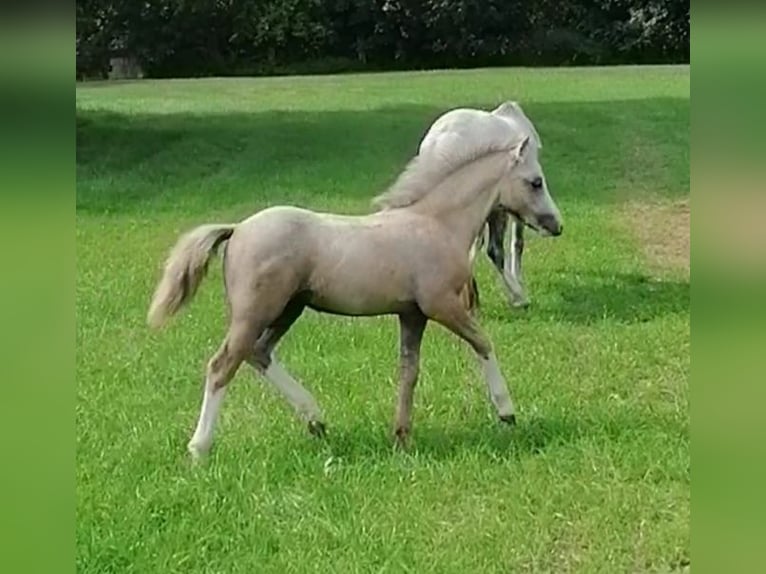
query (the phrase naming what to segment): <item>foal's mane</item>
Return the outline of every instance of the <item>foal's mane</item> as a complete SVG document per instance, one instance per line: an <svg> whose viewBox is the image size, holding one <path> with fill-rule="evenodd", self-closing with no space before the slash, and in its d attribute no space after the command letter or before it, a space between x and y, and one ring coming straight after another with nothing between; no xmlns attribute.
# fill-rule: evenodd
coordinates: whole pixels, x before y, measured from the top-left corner
<svg viewBox="0 0 766 574"><path fill-rule="evenodd" d="M456 172L481 159L491 154L509 151L515 145L507 141L490 141L469 147L461 146L443 153L433 153L414 157L392 185L383 193L373 199L373 205L381 209L406 207L418 202L445 181Z"/></svg>

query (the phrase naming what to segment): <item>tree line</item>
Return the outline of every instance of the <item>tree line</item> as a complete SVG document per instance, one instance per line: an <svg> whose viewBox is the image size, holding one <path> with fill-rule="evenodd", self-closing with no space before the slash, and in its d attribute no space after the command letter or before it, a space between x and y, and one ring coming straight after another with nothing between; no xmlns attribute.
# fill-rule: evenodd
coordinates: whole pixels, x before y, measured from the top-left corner
<svg viewBox="0 0 766 574"><path fill-rule="evenodd" d="M111 55L135 57L148 77L340 72L344 71L509 65L591 65L689 62L690 28L690 0L207 0L76 0L76 39L78 76L105 74Z"/></svg>

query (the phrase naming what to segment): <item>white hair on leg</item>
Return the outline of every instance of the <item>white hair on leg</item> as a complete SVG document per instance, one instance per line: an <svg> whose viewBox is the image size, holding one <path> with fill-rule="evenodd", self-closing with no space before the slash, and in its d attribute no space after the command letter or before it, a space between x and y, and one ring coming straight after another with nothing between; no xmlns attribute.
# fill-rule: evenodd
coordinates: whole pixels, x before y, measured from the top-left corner
<svg viewBox="0 0 766 574"><path fill-rule="evenodd" d="M524 225L515 220L511 221L509 258L508 256L504 263L503 277L507 286L511 302L515 306L524 306L529 304L525 294L522 281L520 259L521 255L518 243L518 233L517 226Z"/></svg>
<svg viewBox="0 0 766 574"><path fill-rule="evenodd" d="M299 416L305 421L310 423L322 420L322 415L319 407L313 395L292 377L272 355L272 359L268 367L263 371L263 375L278 389L291 405Z"/></svg>
<svg viewBox="0 0 766 574"><path fill-rule="evenodd" d="M494 404L501 419L509 421L514 417L515 409L504 378L500 371L494 352L490 352L486 358L479 357L484 373L487 386L493 404Z"/></svg>
<svg viewBox="0 0 766 574"><path fill-rule="evenodd" d="M226 392L226 386L213 390L210 389L210 385L206 383L204 392L202 405L197 425L193 435L188 445L188 449L192 456L197 459L208 453L212 444L213 438L213 433L222 402Z"/></svg>

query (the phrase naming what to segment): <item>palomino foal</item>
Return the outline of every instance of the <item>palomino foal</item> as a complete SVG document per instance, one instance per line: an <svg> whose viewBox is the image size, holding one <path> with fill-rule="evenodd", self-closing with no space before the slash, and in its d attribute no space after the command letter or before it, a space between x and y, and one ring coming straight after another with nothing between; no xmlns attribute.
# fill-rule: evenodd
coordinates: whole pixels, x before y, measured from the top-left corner
<svg viewBox="0 0 766 574"><path fill-rule="evenodd" d="M471 276L468 253L492 208L500 201L512 209L526 209L536 201L526 190L500 198L500 189L510 189L509 181L534 169L528 137L520 142L501 137L486 141L480 146L433 158L415 157L389 190L376 199L383 210L364 216L336 215L283 206L265 209L236 224L209 224L198 227L181 238L171 252L147 315L150 325L159 326L193 296L216 249L224 243L224 286L230 310L229 329L220 347L209 362L199 421L187 448L195 458L208 452L212 444L214 428L227 385L242 362L247 362L281 391L314 435L325 433L322 414L314 397L279 364L273 354L276 345L307 307L323 312L353 316L398 314L400 325L400 382L394 429L398 443L405 443L410 432L413 393L418 374L421 340L428 319L434 320L468 342L478 356L492 401L501 420L513 423L515 410L488 337L460 302L459 293Z"/></svg>

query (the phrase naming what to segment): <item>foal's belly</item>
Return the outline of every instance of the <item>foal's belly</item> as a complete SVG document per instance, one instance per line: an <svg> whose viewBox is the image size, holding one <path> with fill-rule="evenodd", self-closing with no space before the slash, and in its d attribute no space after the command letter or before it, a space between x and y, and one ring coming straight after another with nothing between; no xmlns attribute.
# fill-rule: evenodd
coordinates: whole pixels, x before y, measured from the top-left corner
<svg viewBox="0 0 766 574"><path fill-rule="evenodd" d="M310 307L326 312L348 315L367 316L401 312L413 306L415 299L416 270L396 245L397 240L378 236L374 230L358 230L351 237L336 237L323 244L315 261L306 293L307 303ZM418 249L413 244L408 250Z"/></svg>
<svg viewBox="0 0 766 574"><path fill-rule="evenodd" d="M411 300L392 301L388 300L370 301L357 301L352 299L321 296L310 292L306 294L308 307L317 311L332 314L348 316L374 316L406 312L417 308L417 304Z"/></svg>
<svg viewBox="0 0 766 574"><path fill-rule="evenodd" d="M317 310L346 315L367 316L401 312L414 305L414 294L410 286L408 270L400 269L391 270L380 264L374 268L369 268L369 264L360 266L348 260L340 264L320 270L312 276L306 296L307 305Z"/></svg>

